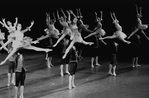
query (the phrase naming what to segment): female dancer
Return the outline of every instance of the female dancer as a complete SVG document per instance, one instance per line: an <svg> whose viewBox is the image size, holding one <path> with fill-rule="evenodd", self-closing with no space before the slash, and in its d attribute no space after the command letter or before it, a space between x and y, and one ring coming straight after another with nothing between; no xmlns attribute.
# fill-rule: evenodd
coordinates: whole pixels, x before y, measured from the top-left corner
<svg viewBox="0 0 149 98"><path fill-rule="evenodd" d="M32 41L32 39L28 37L24 37L24 33L28 31L29 30L30 32L32 25L33 27L34 22L31 22L31 25L24 30L21 30L22 28L21 24L17 24L17 28L15 32L11 34L11 36L9 37L11 37L0 49L4 48L6 46L11 42L13 42L12 45L13 49L12 50L5 59L5 60L0 63L0 64L4 64L17 50L21 48L34 50L37 51L43 51L48 52L52 50L50 49L45 49L36 47L31 45L31 44L36 42L37 41Z"/></svg>
<svg viewBox="0 0 149 98"><path fill-rule="evenodd" d="M47 19L46 20L48 28L49 29L45 29L45 31L47 35L44 37L47 38L49 39L49 48L52 49L53 49L53 39L58 39L60 34L58 29L55 28L55 24L56 20L54 13L53 14L54 19L52 20L49 13L49 16L47 13ZM49 51L51 52L48 52L46 56L47 64L48 68L49 68L53 67L52 61L53 51Z"/></svg>
<svg viewBox="0 0 149 98"><path fill-rule="evenodd" d="M68 85L69 89L75 88L76 87L74 83L75 75L77 69L78 63L78 56L77 51L74 45L70 50L69 54L70 58L69 69L70 74L69 77L69 87Z"/></svg>
<svg viewBox="0 0 149 98"><path fill-rule="evenodd" d="M16 59L17 55L15 54L13 55L8 59L9 63L8 68L8 81L7 86L10 86L11 82L14 86L15 84L15 71ZM11 52L12 48L10 44L7 46L9 46L8 50L9 48L9 54Z"/></svg>
<svg viewBox="0 0 149 98"><path fill-rule="evenodd" d="M69 24L69 20L68 22L67 19L65 18L67 18L65 14L61 8L61 12L63 13L63 17L60 18L58 11L57 12L57 16L59 20L59 22L63 27L62 33L60 34L62 34L60 38L59 38L55 44L55 45L52 46L55 47L56 47L58 43L62 41L62 54L61 59L62 57L65 53L66 49L67 48L70 41L69 41L72 34L72 32L68 24ZM68 56L64 59L62 59L62 62L60 66L60 73L62 77L64 74L63 69L65 64L65 69L66 67L65 72L65 73L69 74L68 68L69 60L69 56Z"/></svg>
<svg viewBox="0 0 149 98"><path fill-rule="evenodd" d="M65 14L61 8L61 12L63 13L63 17L60 17L58 11L57 12L57 16L59 20L59 22L63 27L62 34L61 32L62 35L61 36L53 46L54 47L56 47L59 42L65 37L68 35L70 38L72 34L71 28L70 30L69 23L71 21L67 21L67 19L65 18L67 18ZM69 15L68 11L67 12Z"/></svg>
<svg viewBox="0 0 149 98"><path fill-rule="evenodd" d="M92 33L93 31L88 29L89 27L89 25L84 24L82 20L83 17L81 13L80 9L77 9L77 17L78 21L77 22L78 30L81 34L83 38L87 33ZM78 43L74 46L76 46L78 53L79 58L78 56L78 58L81 60L83 58L82 55L82 50L83 44L79 43Z"/></svg>
<svg viewBox="0 0 149 98"><path fill-rule="evenodd" d="M47 38L49 39L49 48L52 49L53 49L53 38L56 39L58 39L60 34L59 32L60 31L56 29L54 25L56 21L55 16L53 20L50 18L50 14L47 14L46 21L48 28L47 27L44 31L46 32L46 35L44 36L42 36L38 38L37 38L36 42L37 41L36 43L38 43L38 42ZM53 66L52 61L52 57L53 53L51 50L50 52L48 52L46 56L47 64L48 68L54 67ZM54 17L54 14L53 15Z"/></svg>
<svg viewBox="0 0 149 98"><path fill-rule="evenodd" d="M63 58L65 58L70 49L69 51L73 46L76 43L82 43L86 45L92 45L93 44L93 42L87 42L83 40L83 38L82 38L81 33L78 31L77 22L78 19L77 19L76 15L72 12L72 10L69 11L71 13L69 13L69 16L70 16L70 14L72 14L74 16L74 18L71 24L70 24L70 27L72 32L71 40L73 40L71 42L67 49L66 49L66 51L64 55ZM70 19L70 18L69 19ZM70 20L69 21L70 21Z"/></svg>
<svg viewBox="0 0 149 98"><path fill-rule="evenodd" d="M110 49L111 51L111 61L109 67L109 72L107 72L111 75L112 75L116 76L116 72L117 58L116 59L118 45L117 40L117 39L125 43L129 44L132 43L124 39L127 37L122 31L122 28L119 23L119 22L116 17L114 12L112 15L111 13L111 17L113 21L113 24L114 22L116 29L117 27L117 31L111 36L107 36L102 38L98 38L101 40L102 39L112 39L110 41L111 45L110 43L111 47Z"/></svg>
<svg viewBox="0 0 149 98"><path fill-rule="evenodd" d="M100 38L106 34L106 33L102 28L102 22L101 24L102 18L102 11L100 12L101 14L100 18L98 17L96 12L95 11L96 21L98 23L95 29L94 28L95 32L92 33L85 37L84 36L85 39L92 36L95 36L95 44L93 46L93 51L94 51L93 55L91 59L91 67L94 67L94 59L96 64L96 65L100 66L100 64L98 62L98 54L100 47L101 49L100 45L103 43L105 45L107 44L102 40L100 40L102 43L99 42L99 38Z"/></svg>
<svg viewBox="0 0 149 98"><path fill-rule="evenodd" d="M148 25L144 24L142 24L141 17L142 17L141 8L140 6L140 14L136 5L137 15L137 23L138 23L135 30L128 36L128 39L132 40L131 41L132 51L133 55L132 64L133 69L135 67L142 66L138 64L138 58L141 44L141 40L139 39L141 39L141 35L142 35L147 39L149 40L149 39L145 33L144 30L148 28Z"/></svg>
<svg viewBox="0 0 149 98"><path fill-rule="evenodd" d="M17 16L15 19L15 23L12 25L13 24L9 21L8 20L6 25L5 19L6 18L2 19L2 23L0 20L0 22L2 25L2 26L6 28L10 34L15 32L18 21L18 20Z"/></svg>

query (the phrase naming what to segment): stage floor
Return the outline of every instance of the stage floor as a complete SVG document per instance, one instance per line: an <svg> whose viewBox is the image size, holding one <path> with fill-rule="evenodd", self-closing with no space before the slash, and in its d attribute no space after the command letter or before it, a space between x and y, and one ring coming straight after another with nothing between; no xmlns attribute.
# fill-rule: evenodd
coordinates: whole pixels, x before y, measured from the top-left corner
<svg viewBox="0 0 149 98"><path fill-rule="evenodd" d="M25 89L24 94L24 98L149 98L149 64L141 64L142 66L135 68L137 69L132 69L131 66L131 62L118 62L117 69L117 75L116 77L110 76L107 74L108 70L108 66L109 62L102 59L98 61L101 63L101 66L96 66L93 68L90 67L90 61L91 57L84 57L79 63L76 74L75 80L76 88L75 88L71 90L68 89L68 75L66 75L62 77L60 75L60 68L59 70L61 60L58 56L54 56L52 61L54 66L55 67L49 68L47 68L46 63L45 56L44 52L39 54L34 53L32 54L26 54L25 57L25 65L27 70L26 73ZM13 98L14 96L14 86L7 87L7 71L8 67L7 63L1 66L0 67L0 98ZM0 61L2 61L6 56L6 54L1 54L0 57Z"/></svg>

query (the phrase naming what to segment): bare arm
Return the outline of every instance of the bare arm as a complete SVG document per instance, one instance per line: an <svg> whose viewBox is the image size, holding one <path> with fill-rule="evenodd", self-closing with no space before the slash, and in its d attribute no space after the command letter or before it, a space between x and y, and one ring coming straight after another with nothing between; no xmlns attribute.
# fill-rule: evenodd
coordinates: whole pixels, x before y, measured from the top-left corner
<svg viewBox="0 0 149 98"><path fill-rule="evenodd" d="M18 22L18 18L16 16L15 20L16 20L14 24L14 26L15 28Z"/></svg>
<svg viewBox="0 0 149 98"><path fill-rule="evenodd" d="M6 19L2 19L4 26L5 27L9 30L9 28L6 23L5 20Z"/></svg>
<svg viewBox="0 0 149 98"><path fill-rule="evenodd" d="M61 12L63 13L63 15L66 22L67 17L63 10L61 8Z"/></svg>
<svg viewBox="0 0 149 98"><path fill-rule="evenodd" d="M20 31L23 33L24 33L31 30L32 25L33 27L34 21L32 21L30 26L26 28L27 29Z"/></svg>

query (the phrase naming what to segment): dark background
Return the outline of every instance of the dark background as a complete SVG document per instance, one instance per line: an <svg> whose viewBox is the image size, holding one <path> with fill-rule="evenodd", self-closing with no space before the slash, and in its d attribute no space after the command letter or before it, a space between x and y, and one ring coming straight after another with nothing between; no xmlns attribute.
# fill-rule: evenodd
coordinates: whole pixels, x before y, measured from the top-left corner
<svg viewBox="0 0 149 98"><path fill-rule="evenodd" d="M149 18L148 12L149 6L149 1L147 0L97 0L0 0L0 19L4 18L9 21L14 22L15 21L15 17L18 17L19 21L22 25L24 29L28 26L29 26L31 21L34 20L35 22L31 32L26 32L25 35L28 36L33 37L31 38L35 39L40 36L45 34L45 32L43 31L46 27L46 21L45 23L46 14L44 13L48 12L50 13L55 12L61 8L65 11L70 9L74 11L75 14L76 12L76 8L80 8L83 16L83 19L84 23L89 25L89 29L93 30L96 25L95 21L95 17L94 13L96 11L99 15L101 10L102 12L103 10L103 20L102 25L103 23L103 29L106 31L107 35L111 35L116 30L113 24L112 25L112 20L110 16L110 12L115 12L116 16L120 22L120 23L123 28L123 33L124 31L126 35L128 35L133 31L133 27L137 24L136 21L136 11L135 4L142 7L142 15L143 13L142 22L145 24L149 24L148 18ZM149 41L145 40L147 39L142 39L142 49L140 52L141 61L144 62L148 62L148 59L149 58L145 57L149 55L148 50ZM124 46L120 46L119 52L119 56L121 60L124 59L129 59L130 57L131 52L128 46L126 45L122 45ZM88 46L84 46L85 49L82 50L84 50L83 55L88 55L93 52L88 52ZM36 46L45 47L46 47L47 40L45 40ZM55 27L61 31L62 27L59 24L57 21ZM8 34L6 29L1 26L0 25L1 30L7 34ZM149 36L148 32L149 30L145 30L146 34ZM108 49L105 49L105 51L101 53L107 53Z"/></svg>

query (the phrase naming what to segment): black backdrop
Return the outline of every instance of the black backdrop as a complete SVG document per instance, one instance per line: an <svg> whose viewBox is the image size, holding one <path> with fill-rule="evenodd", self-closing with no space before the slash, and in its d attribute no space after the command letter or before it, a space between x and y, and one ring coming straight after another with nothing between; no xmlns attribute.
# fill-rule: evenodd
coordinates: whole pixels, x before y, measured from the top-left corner
<svg viewBox="0 0 149 98"><path fill-rule="evenodd" d="M19 21L23 26L23 28L30 25L30 23L33 19L35 22L31 32L26 32L25 35L29 36L35 39L40 36L44 34L45 34L43 30L46 28L46 24L45 20L46 14L44 13L48 12L50 13L55 12L61 8L65 11L70 9L74 11L75 14L76 12L76 8L80 8L82 13L84 17L83 18L84 23L89 25L89 29L93 29L96 25L94 12L96 11L98 13L103 10L103 28L107 33L107 35L110 35L116 30L113 24L110 16L110 12L115 12L116 15L120 23L123 28L123 32L125 32L127 36L128 35L132 32L132 28L136 25L136 13L135 4L142 7L142 11L143 15L142 19L143 23L147 24L149 23L148 18L149 17L148 13L149 5L148 7L149 1L147 0L98 0L0 0L0 19L5 18L10 21L14 22L15 21L15 17L18 17ZM145 39L142 40L143 46L142 44L141 59L143 61L148 61L148 58L144 57L149 55L148 50L149 41ZM131 52L129 51L129 47L125 46L121 46L119 50L120 58L124 59L128 59L130 56ZM47 40L43 40L38 46L45 47L46 41ZM85 47L83 54L85 55L89 54L88 49L86 49L87 46L83 46ZM58 22L57 21L55 27L60 30L62 29ZM7 30L1 26L0 25L1 30L7 34ZM149 36L148 32L149 30L145 30L146 34ZM106 53L107 49L103 52Z"/></svg>

